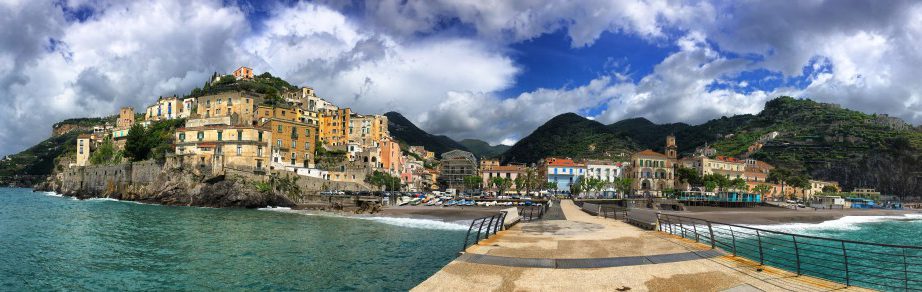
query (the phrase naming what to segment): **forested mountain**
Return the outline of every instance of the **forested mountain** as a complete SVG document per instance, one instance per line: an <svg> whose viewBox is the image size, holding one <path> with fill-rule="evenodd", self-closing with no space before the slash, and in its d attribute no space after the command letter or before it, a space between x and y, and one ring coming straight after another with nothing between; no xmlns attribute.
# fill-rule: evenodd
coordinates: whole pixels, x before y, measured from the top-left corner
<svg viewBox="0 0 922 292"><path fill-rule="evenodd" d="M408 146L424 146L426 150L435 152L438 157L445 152L457 149L466 151L470 151L466 147L446 136L438 135L440 136L430 134L420 129L410 121L399 113L395 112L389 112L384 114L388 119L388 130L391 136L402 143Z"/></svg>
<svg viewBox="0 0 922 292"><path fill-rule="evenodd" d="M469 149L473 154L479 158L492 158L497 157L509 149L511 146L499 144L500 145L491 145L484 141L476 139L466 139L459 141L459 143Z"/></svg>
<svg viewBox="0 0 922 292"><path fill-rule="evenodd" d="M545 157L552 156L562 156L576 158L599 158L620 159L622 154L627 154L641 148L632 139L622 134L617 133L601 123L587 119L574 113L565 113L553 118L514 145L500 157L503 162L533 163Z"/></svg>

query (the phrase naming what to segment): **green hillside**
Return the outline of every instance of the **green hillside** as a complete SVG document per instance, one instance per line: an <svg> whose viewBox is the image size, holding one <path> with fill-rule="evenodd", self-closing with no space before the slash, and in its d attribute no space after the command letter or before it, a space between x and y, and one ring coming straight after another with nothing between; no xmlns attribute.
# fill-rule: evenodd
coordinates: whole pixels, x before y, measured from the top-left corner
<svg viewBox="0 0 922 292"><path fill-rule="evenodd" d="M504 153L501 157L502 162L533 163L549 156L562 156L574 158L603 158L618 159L620 154L633 152L641 148L632 139L610 129L601 123L587 119L574 113L567 113L556 116L538 128L532 133L519 141Z"/></svg>
<svg viewBox="0 0 922 292"><path fill-rule="evenodd" d="M395 112L389 112L384 114L388 119L388 130L391 136L403 144L410 146L423 146L426 150L434 152L438 156L445 152L457 149L466 151L470 151L466 147L446 136L434 135L428 133L420 129L415 125L399 113Z"/></svg>
<svg viewBox="0 0 922 292"><path fill-rule="evenodd" d="M646 148L662 151L664 138L675 133L680 152L688 155L697 147L709 142L722 155L741 157L746 156L748 148L770 132L778 132L778 138L763 141L764 147L751 154L752 158L766 161L776 166L806 174L815 179L838 181L846 191L856 187L872 187L889 194L910 195L922 195L922 165L918 154L922 151L922 131L910 126L900 126L900 122L886 117L841 108L837 105L820 103L807 99L798 99L790 97L780 97L766 103L764 110L756 115L740 115L715 119L700 125L672 124L654 124L643 118L628 119L609 125L613 131L630 137Z"/></svg>
<svg viewBox="0 0 922 292"><path fill-rule="evenodd" d="M500 156L503 153L508 150L512 146L504 145L491 145L484 141L476 139L465 139L458 142L464 146L468 149L479 158L492 158Z"/></svg>

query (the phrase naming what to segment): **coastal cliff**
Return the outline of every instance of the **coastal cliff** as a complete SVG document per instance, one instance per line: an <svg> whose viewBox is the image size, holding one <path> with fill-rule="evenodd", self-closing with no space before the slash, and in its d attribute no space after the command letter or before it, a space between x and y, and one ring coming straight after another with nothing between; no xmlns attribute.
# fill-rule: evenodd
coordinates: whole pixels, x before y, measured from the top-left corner
<svg viewBox="0 0 922 292"><path fill-rule="evenodd" d="M260 191L255 187L258 178L238 175L230 176L209 176L194 169L165 166L153 161L125 163L115 165L75 167L56 173L34 188L38 191L53 191L60 194L80 199L95 198L108 198L166 205L212 207L229 207L256 208L270 206L290 207L296 204L280 191L275 189Z"/></svg>

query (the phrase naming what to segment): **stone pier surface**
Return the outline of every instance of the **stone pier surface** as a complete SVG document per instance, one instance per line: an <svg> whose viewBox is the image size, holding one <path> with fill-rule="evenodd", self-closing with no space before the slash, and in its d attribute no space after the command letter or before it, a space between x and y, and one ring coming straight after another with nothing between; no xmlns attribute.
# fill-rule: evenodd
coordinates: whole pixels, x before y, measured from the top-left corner
<svg viewBox="0 0 922 292"><path fill-rule="evenodd" d="M582 211L569 200L561 202L560 206L566 220L544 220L519 224L467 249L465 253L413 289L413 291L833 291L869 291L807 276L801 276L726 254L709 246L655 231L646 231L619 221L593 216Z"/></svg>

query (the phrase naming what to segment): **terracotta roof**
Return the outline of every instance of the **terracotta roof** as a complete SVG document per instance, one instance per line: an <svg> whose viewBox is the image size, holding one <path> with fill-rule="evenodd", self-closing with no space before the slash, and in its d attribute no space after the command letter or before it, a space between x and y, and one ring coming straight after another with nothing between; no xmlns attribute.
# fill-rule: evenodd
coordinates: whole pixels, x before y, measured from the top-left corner
<svg viewBox="0 0 922 292"><path fill-rule="evenodd" d="M732 157L721 156L717 156L716 159L717 160L728 162L731 162L742 163L743 161L737 159Z"/></svg>
<svg viewBox="0 0 922 292"><path fill-rule="evenodd" d="M568 158L548 158L546 164L549 166L573 166L571 167L584 166L581 164L579 164Z"/></svg>
<svg viewBox="0 0 922 292"><path fill-rule="evenodd" d="M666 157L665 154L659 153L649 149L648 149L635 153L635 155L644 156L649 156Z"/></svg>

